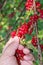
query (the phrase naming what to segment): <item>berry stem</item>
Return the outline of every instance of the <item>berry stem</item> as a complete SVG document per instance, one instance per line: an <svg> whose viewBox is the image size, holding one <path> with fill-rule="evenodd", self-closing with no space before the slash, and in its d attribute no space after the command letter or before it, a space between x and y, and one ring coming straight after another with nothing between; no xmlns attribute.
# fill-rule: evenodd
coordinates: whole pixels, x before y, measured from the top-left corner
<svg viewBox="0 0 43 65"><path fill-rule="evenodd" d="M42 56L41 49L39 44L38 33L38 23L36 21L35 25L36 33L37 40L38 50L38 58L40 61L40 65L42 65ZM33 0L34 10L35 14L37 14L36 9L36 7L35 0Z"/></svg>

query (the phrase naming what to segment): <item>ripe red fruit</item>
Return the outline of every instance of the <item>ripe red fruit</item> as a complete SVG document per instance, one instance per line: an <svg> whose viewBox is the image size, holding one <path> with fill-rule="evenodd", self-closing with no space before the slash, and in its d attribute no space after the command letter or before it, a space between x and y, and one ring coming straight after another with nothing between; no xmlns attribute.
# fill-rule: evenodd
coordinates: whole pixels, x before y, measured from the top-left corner
<svg viewBox="0 0 43 65"><path fill-rule="evenodd" d="M23 60L23 58L25 54L24 55L23 50L18 50L17 48L16 52L15 56L16 56L18 63L20 65L20 60Z"/></svg>
<svg viewBox="0 0 43 65"><path fill-rule="evenodd" d="M37 11L40 12L40 8L38 8Z"/></svg>
<svg viewBox="0 0 43 65"><path fill-rule="evenodd" d="M32 15L34 16L30 16L30 20L34 23L37 22L37 21L39 17L37 14Z"/></svg>
<svg viewBox="0 0 43 65"><path fill-rule="evenodd" d="M43 14L40 14L40 18L43 19Z"/></svg>
<svg viewBox="0 0 43 65"><path fill-rule="evenodd" d="M27 0L26 5L25 3L26 10L30 10L30 8L31 8L33 4L33 0Z"/></svg>
<svg viewBox="0 0 43 65"><path fill-rule="evenodd" d="M40 2L36 2L36 8L40 8L41 6Z"/></svg>
<svg viewBox="0 0 43 65"><path fill-rule="evenodd" d="M13 39L16 34L16 31L12 31L14 32L11 32L11 36Z"/></svg>
<svg viewBox="0 0 43 65"><path fill-rule="evenodd" d="M26 2L25 6L28 7L28 2Z"/></svg>
<svg viewBox="0 0 43 65"><path fill-rule="evenodd" d="M36 48L37 44L37 40L36 36L33 36L32 39L31 44L32 42L33 46L35 46Z"/></svg>
<svg viewBox="0 0 43 65"><path fill-rule="evenodd" d="M27 0L28 3L29 1L32 2L34 1L32 0Z"/></svg>
<svg viewBox="0 0 43 65"><path fill-rule="evenodd" d="M42 18L43 20L43 10L42 8L39 12L40 14L40 18Z"/></svg>
<svg viewBox="0 0 43 65"><path fill-rule="evenodd" d="M31 20L27 23L28 26L28 30L30 28L33 23Z"/></svg>
<svg viewBox="0 0 43 65"><path fill-rule="evenodd" d="M43 50L43 44L40 44L41 50Z"/></svg>
<svg viewBox="0 0 43 65"><path fill-rule="evenodd" d="M42 14L43 14L43 9L40 9L39 13Z"/></svg>
<svg viewBox="0 0 43 65"><path fill-rule="evenodd" d="M37 21L39 17L38 16L37 14L34 14L34 21Z"/></svg>
<svg viewBox="0 0 43 65"><path fill-rule="evenodd" d="M23 36L24 32L23 31L19 31L17 35L17 36L21 38Z"/></svg>
<svg viewBox="0 0 43 65"><path fill-rule="evenodd" d="M25 22L18 30L18 34L16 34L20 37L21 37L26 34L27 34L28 30L28 26Z"/></svg>

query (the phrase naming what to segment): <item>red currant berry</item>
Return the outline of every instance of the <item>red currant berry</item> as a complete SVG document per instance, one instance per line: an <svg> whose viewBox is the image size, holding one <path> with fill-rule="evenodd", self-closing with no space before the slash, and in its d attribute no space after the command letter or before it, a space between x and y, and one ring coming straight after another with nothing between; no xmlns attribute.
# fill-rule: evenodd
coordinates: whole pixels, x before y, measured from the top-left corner
<svg viewBox="0 0 43 65"><path fill-rule="evenodd" d="M41 50L43 50L43 44L40 44Z"/></svg>
<svg viewBox="0 0 43 65"><path fill-rule="evenodd" d="M40 8L41 6L40 2L36 2L36 8Z"/></svg>
<svg viewBox="0 0 43 65"><path fill-rule="evenodd" d="M20 64L20 60L23 60L23 58L25 54L24 55L23 50L21 50L17 49L16 52L15 56L16 56L18 63L19 64Z"/></svg>
<svg viewBox="0 0 43 65"><path fill-rule="evenodd" d="M40 14L40 18L43 19L43 14Z"/></svg>
<svg viewBox="0 0 43 65"><path fill-rule="evenodd" d="M35 46L36 48L37 44L37 40L36 36L33 36L32 39L31 44L32 42L33 46Z"/></svg>
<svg viewBox="0 0 43 65"><path fill-rule="evenodd" d="M16 34L16 31L12 31L14 32L11 32L11 36L13 39Z"/></svg>

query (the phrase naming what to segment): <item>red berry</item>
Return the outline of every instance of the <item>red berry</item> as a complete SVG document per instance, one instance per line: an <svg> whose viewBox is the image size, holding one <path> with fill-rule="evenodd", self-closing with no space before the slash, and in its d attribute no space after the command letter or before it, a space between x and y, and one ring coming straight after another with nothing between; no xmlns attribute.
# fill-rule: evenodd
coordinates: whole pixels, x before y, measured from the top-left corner
<svg viewBox="0 0 43 65"><path fill-rule="evenodd" d="M16 31L12 31L14 32L11 32L11 36L13 39L16 34Z"/></svg>
<svg viewBox="0 0 43 65"><path fill-rule="evenodd" d="M28 30L30 28L33 23L31 20L27 23L28 26Z"/></svg>
<svg viewBox="0 0 43 65"><path fill-rule="evenodd" d="M33 2L33 0L27 0L27 2Z"/></svg>
<svg viewBox="0 0 43 65"><path fill-rule="evenodd" d="M25 6L28 7L28 2L26 2Z"/></svg>
<svg viewBox="0 0 43 65"><path fill-rule="evenodd" d="M23 50L18 50L17 48L16 52L15 56L16 56L18 63L19 64L20 64L20 60L23 60L23 58L25 54L24 55Z"/></svg>
<svg viewBox="0 0 43 65"><path fill-rule="evenodd" d="M16 35L21 38L23 36L19 33Z"/></svg>
<svg viewBox="0 0 43 65"><path fill-rule="evenodd" d="M41 9L40 12L40 18L42 18L43 20L43 9Z"/></svg>
<svg viewBox="0 0 43 65"><path fill-rule="evenodd" d="M33 36L32 39L31 44L32 42L33 46L35 46L36 48L37 44L37 40L36 36Z"/></svg>
<svg viewBox="0 0 43 65"><path fill-rule="evenodd" d="M38 8L37 11L40 12L40 8Z"/></svg>
<svg viewBox="0 0 43 65"><path fill-rule="evenodd" d="M18 34L16 34L20 37L21 37L26 34L27 34L28 30L28 26L25 22L18 30Z"/></svg>
<svg viewBox="0 0 43 65"><path fill-rule="evenodd" d="M30 10L30 8L31 8L33 4L33 0L27 0L26 5L25 3L26 10Z"/></svg>
<svg viewBox="0 0 43 65"><path fill-rule="evenodd" d="M37 21L39 17L38 16L37 14L34 14L34 21Z"/></svg>
<svg viewBox="0 0 43 65"><path fill-rule="evenodd" d="M43 44L40 44L41 50L43 50Z"/></svg>
<svg viewBox="0 0 43 65"><path fill-rule="evenodd" d="M43 20L43 14L40 14L40 18L42 18Z"/></svg>
<svg viewBox="0 0 43 65"><path fill-rule="evenodd" d="M42 14L43 14L43 9L40 9L39 13Z"/></svg>
<svg viewBox="0 0 43 65"><path fill-rule="evenodd" d="M41 6L40 2L36 2L36 8L40 8Z"/></svg>
<svg viewBox="0 0 43 65"><path fill-rule="evenodd" d="M37 22L37 21L39 17L37 14L32 15L34 16L30 16L30 20L34 23Z"/></svg>

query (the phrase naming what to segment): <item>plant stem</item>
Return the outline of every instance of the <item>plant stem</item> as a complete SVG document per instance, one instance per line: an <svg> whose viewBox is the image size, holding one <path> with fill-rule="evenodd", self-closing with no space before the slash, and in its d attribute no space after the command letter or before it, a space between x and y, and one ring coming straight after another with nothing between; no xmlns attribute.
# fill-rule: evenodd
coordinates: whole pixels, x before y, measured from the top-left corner
<svg viewBox="0 0 43 65"><path fill-rule="evenodd" d="M38 33L38 23L36 21L35 25L36 33L37 40L38 50L38 59L40 60L40 64L38 65L42 65L42 55L40 46L39 42ZM37 14L36 7L35 0L33 0L34 10L35 14Z"/></svg>

